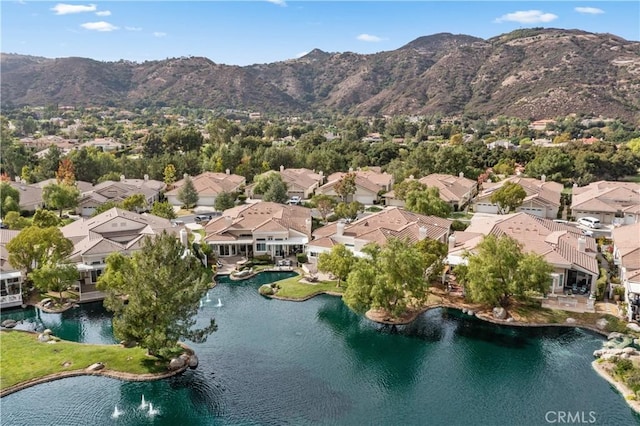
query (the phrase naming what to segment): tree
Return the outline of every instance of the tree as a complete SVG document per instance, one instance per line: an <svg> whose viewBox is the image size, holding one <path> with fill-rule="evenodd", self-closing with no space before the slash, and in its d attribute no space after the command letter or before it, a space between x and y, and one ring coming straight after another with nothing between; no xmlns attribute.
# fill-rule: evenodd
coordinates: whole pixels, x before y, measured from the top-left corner
<svg viewBox="0 0 640 426"><path fill-rule="evenodd" d="M3 220L3 224L5 224L9 229L14 230L20 230L30 225L27 219L21 216L19 212L15 211L9 211L6 215Z"/></svg>
<svg viewBox="0 0 640 426"><path fill-rule="evenodd" d="M78 189L74 186L73 186L62 183L60 184L50 184L44 187L43 190L42 197L47 207L54 209L59 210L59 216L62 217L62 213L65 208L75 208L78 204L80 193Z"/></svg>
<svg viewBox="0 0 640 426"><path fill-rule="evenodd" d="M347 288L342 299L355 312L365 312L370 309L381 309L396 317L404 314L410 305L421 306L428 298L428 283L424 276L428 265L426 257L417 247L397 238L391 238L372 258L359 260L353 268L347 279Z"/></svg>
<svg viewBox="0 0 640 426"><path fill-rule="evenodd" d="M67 158L63 158L60 162L58 169L56 172L56 179L59 184L63 184L71 186L75 184L75 177L74 166L71 160Z"/></svg>
<svg viewBox="0 0 640 426"><path fill-rule="evenodd" d="M213 319L204 329L194 329L199 302L209 289L210 278L198 259L187 251L173 235L164 232L154 238L146 236L140 249L128 257L116 252L107 257L107 267L98 282L98 288L106 293L104 304L106 308L114 313L113 324L114 335L119 339L136 344L147 349L150 354L165 357L176 347L179 340L185 338L198 343L204 342L217 327Z"/></svg>
<svg viewBox="0 0 640 426"><path fill-rule="evenodd" d="M318 271L329 272L338 278L337 287L339 287L341 282L342 281L346 280L355 261L355 255L343 244L339 244L332 247L331 251L327 253L321 253L318 259Z"/></svg>
<svg viewBox="0 0 640 426"><path fill-rule="evenodd" d="M32 224L41 228L53 227L57 227L60 223L60 218L54 213L50 211L43 209L39 209L34 213Z"/></svg>
<svg viewBox="0 0 640 426"><path fill-rule="evenodd" d="M60 263L46 263L38 269L33 271L30 276L36 288L43 292L47 292L51 291L59 293L59 298L62 304L64 301L63 292L66 290L78 280L78 270L74 264L66 262Z"/></svg>
<svg viewBox="0 0 640 426"><path fill-rule="evenodd" d="M468 264L464 276L465 288L470 301L495 305L507 306L511 296L522 297L526 292L531 290L545 293L550 286L552 268L541 256L533 254L523 254L521 246L517 241L508 236L497 237L493 235L488 235L476 247L474 254L467 253Z"/></svg>
<svg viewBox="0 0 640 426"><path fill-rule="evenodd" d="M338 204L335 208L335 213L338 218L341 218L353 220L357 218L358 213L364 211L364 207L360 202L355 201L348 203L342 202Z"/></svg>
<svg viewBox="0 0 640 426"><path fill-rule="evenodd" d="M444 268L444 259L446 258L448 251L448 246L440 241L428 238L419 241L415 244L415 248L419 251L424 258L426 266L425 273L426 279L430 282L440 277Z"/></svg>
<svg viewBox="0 0 640 426"><path fill-rule="evenodd" d="M151 214L156 216L161 217L168 219L175 219L176 215L171 204L170 205L167 201L163 202L155 201L150 211Z"/></svg>
<svg viewBox="0 0 640 426"><path fill-rule="evenodd" d="M269 186L267 190L262 197L263 201L267 201L279 203L283 204L287 202L288 198L289 198L287 193L288 189L286 184L279 175L276 175L277 179L272 179Z"/></svg>
<svg viewBox="0 0 640 426"><path fill-rule="evenodd" d="M520 206L527 195L525 191L521 185L513 182L507 181L502 187L498 189L492 194L490 199L491 203L497 205L499 214L504 214L515 211Z"/></svg>
<svg viewBox="0 0 640 426"><path fill-rule="evenodd" d="M147 206L147 202L145 196L139 193L140 194L134 194L129 196L122 201L122 207L126 210L136 212L143 209Z"/></svg>
<svg viewBox="0 0 640 426"><path fill-rule="evenodd" d="M9 254L9 263L17 268L26 270L28 277L33 270L37 269L46 264L59 264L73 252L73 243L63 236L62 232L58 228L54 227L41 228L36 226L29 226L23 230L6 245L7 250Z"/></svg>
<svg viewBox="0 0 640 426"><path fill-rule="evenodd" d="M164 177L164 183L168 186L172 185L176 180L176 170L174 165L170 163L165 166L163 175Z"/></svg>
<svg viewBox="0 0 640 426"><path fill-rule="evenodd" d="M428 187L419 181L414 179L406 179L399 183L395 184L393 188L394 192L395 198L401 200L406 200L407 194L413 191L420 190L424 190Z"/></svg>
<svg viewBox="0 0 640 426"><path fill-rule="evenodd" d="M405 201L405 208L410 211L425 215L431 215L446 218L452 213L452 206L440 198L439 193L439 189L436 187L429 187L424 190L414 190L407 193Z"/></svg>
<svg viewBox="0 0 640 426"><path fill-rule="evenodd" d="M236 197L233 193L223 192L216 197L214 204L215 209L219 211L223 211L235 206L235 201Z"/></svg>
<svg viewBox="0 0 640 426"><path fill-rule="evenodd" d="M311 200L312 205L317 209L321 217L323 222L326 222L327 217L332 213L336 204L335 199L330 196L322 194L318 194L313 196Z"/></svg>
<svg viewBox="0 0 640 426"><path fill-rule="evenodd" d="M0 196L1 200L0 211L0 215L3 219L8 212L12 211L19 212L20 210L19 206L20 196L19 191L13 187L7 182L3 181L4 182L0 182Z"/></svg>
<svg viewBox="0 0 640 426"><path fill-rule="evenodd" d="M189 176L186 176L183 185L178 192L178 200L183 203L184 207L188 209L195 207L199 201L199 197L192 180Z"/></svg>
<svg viewBox="0 0 640 426"><path fill-rule="evenodd" d="M342 201L346 203L349 196L355 194L356 190L356 173L347 173L334 185L334 189L336 193L341 197Z"/></svg>

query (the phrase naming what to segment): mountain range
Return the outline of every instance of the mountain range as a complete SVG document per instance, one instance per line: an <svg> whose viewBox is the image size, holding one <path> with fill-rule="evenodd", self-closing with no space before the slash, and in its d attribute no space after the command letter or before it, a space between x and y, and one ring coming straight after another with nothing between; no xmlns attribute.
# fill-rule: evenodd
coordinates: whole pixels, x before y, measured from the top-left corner
<svg viewBox="0 0 640 426"><path fill-rule="evenodd" d="M579 30L535 29L518 30L488 39L444 33L421 37L395 50L372 54L330 53L316 49L297 59L242 67L220 64L203 57L186 57L138 63L129 61L107 62L75 57L54 59L6 53L0 55L1 101L3 106L39 105L110 106L126 107L146 105L158 105L238 109L272 113L291 114L313 111L358 115L441 114L446 116L464 114L488 117L502 115L531 119L552 118L573 113L636 120L640 118L640 42L627 40L611 34L596 34Z"/></svg>

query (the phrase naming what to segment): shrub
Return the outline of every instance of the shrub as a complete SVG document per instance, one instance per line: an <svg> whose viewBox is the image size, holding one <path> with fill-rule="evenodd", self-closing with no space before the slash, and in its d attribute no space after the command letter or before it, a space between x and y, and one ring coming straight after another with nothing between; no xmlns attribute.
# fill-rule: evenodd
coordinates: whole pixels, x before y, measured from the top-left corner
<svg viewBox="0 0 640 426"><path fill-rule="evenodd" d="M470 225L466 223L456 219L457 220L454 220L451 226L451 229L454 231L463 231Z"/></svg>
<svg viewBox="0 0 640 426"><path fill-rule="evenodd" d="M619 376L624 376L626 372L631 371L633 368L633 364L631 360L627 359L619 359L616 363L614 369L616 374L621 375Z"/></svg>
<svg viewBox="0 0 640 426"><path fill-rule="evenodd" d="M259 289L259 293L264 296L269 296L275 294L275 292L273 288L268 284L264 284L266 285L262 285Z"/></svg>
<svg viewBox="0 0 640 426"><path fill-rule="evenodd" d="M300 253L296 254L297 263L307 263L308 261L308 259L306 253Z"/></svg>

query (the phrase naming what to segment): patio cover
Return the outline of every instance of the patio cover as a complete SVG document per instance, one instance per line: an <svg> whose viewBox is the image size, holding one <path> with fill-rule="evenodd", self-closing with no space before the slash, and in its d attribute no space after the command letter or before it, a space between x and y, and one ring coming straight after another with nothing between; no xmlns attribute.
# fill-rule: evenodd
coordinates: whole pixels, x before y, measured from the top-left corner
<svg viewBox="0 0 640 426"><path fill-rule="evenodd" d="M266 245L268 246L281 245L302 245L307 244L309 238L305 237L291 237L289 238L290 239L277 241L278 240L270 240L266 241Z"/></svg>

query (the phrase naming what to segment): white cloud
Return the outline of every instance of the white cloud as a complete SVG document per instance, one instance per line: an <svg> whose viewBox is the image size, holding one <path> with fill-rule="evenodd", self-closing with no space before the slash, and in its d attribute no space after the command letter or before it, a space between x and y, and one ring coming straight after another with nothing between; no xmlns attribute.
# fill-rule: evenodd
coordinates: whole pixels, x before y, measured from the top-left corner
<svg viewBox="0 0 640 426"><path fill-rule="evenodd" d="M542 23L550 22L558 18L558 16L554 14L550 13L545 13L539 10L530 10L526 11L518 11L511 13L506 14L494 20L494 22L498 23L507 22L515 22L523 24Z"/></svg>
<svg viewBox="0 0 640 426"><path fill-rule="evenodd" d="M128 31L142 31L142 28L140 27L133 27L125 26L124 29Z"/></svg>
<svg viewBox="0 0 640 426"><path fill-rule="evenodd" d="M593 7L576 7L574 10L579 13L586 14L590 14L594 15L606 13L601 9Z"/></svg>
<svg viewBox="0 0 640 426"><path fill-rule="evenodd" d="M106 10L104 11L97 11L96 14L98 16L109 16L111 15L111 11Z"/></svg>
<svg viewBox="0 0 640 426"><path fill-rule="evenodd" d="M94 12L97 10L97 6L95 4L83 5L71 4L67 4L59 3L54 6L51 10L55 12L56 15L65 15L70 14L90 12Z"/></svg>
<svg viewBox="0 0 640 426"><path fill-rule="evenodd" d="M287 6L287 4L285 0L265 0L268 2L276 5L283 6L283 7Z"/></svg>
<svg viewBox="0 0 640 426"><path fill-rule="evenodd" d="M79 25L83 28L88 30L92 30L102 32L108 32L113 31L118 29L118 27L114 26L114 25L104 21L101 21L97 22L89 22Z"/></svg>
<svg viewBox="0 0 640 426"><path fill-rule="evenodd" d="M168 34L164 32L153 32L153 36L158 37L164 37Z"/></svg>
<svg viewBox="0 0 640 426"><path fill-rule="evenodd" d="M374 35L365 34L361 34L356 37L356 38L361 41L370 42L379 42L383 40L383 39L379 37Z"/></svg>
<svg viewBox="0 0 640 426"><path fill-rule="evenodd" d="M301 52L299 53L294 57L299 58L300 58L308 54L310 52L306 51L305 52Z"/></svg>

